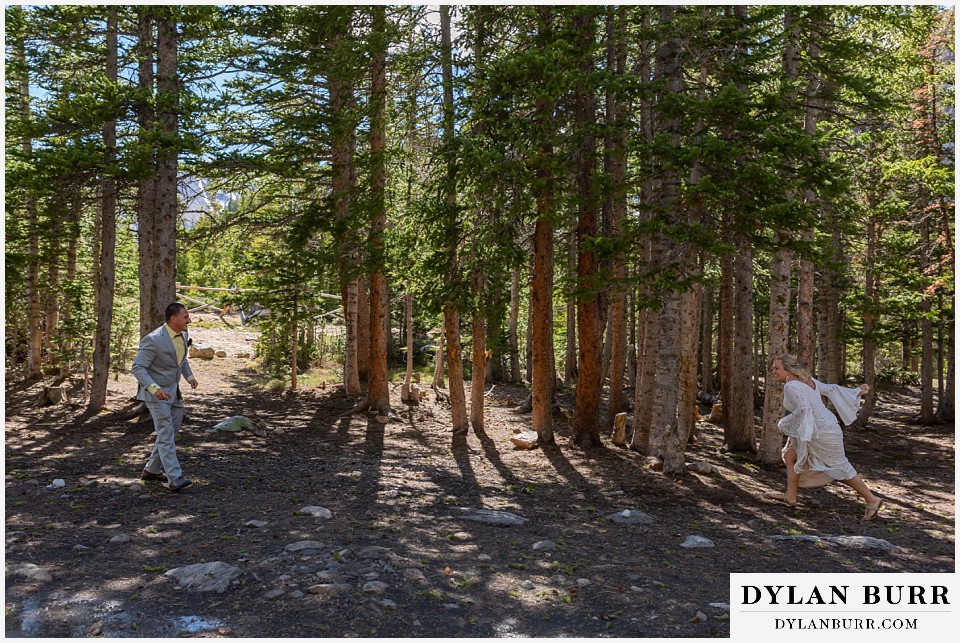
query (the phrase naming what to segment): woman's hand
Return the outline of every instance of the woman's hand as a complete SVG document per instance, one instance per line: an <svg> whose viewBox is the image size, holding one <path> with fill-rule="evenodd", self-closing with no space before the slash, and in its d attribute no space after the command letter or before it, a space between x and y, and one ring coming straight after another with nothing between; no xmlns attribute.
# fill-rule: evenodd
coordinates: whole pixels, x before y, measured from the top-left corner
<svg viewBox="0 0 960 643"><path fill-rule="evenodd" d="M859 395L864 396L868 394L871 389L871 388L868 384L864 383L859 386L860 391Z"/></svg>

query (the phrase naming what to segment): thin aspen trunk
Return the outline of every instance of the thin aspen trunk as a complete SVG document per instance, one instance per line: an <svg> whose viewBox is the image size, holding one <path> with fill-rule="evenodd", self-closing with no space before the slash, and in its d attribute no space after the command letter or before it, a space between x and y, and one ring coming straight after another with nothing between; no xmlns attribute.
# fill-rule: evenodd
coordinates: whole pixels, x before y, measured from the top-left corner
<svg viewBox="0 0 960 643"><path fill-rule="evenodd" d="M298 385L297 379L298 373L297 361L298 353L298 333L299 329L295 313L292 320L290 342L291 340L291 390L296 390ZM294 300L294 310L296 310L297 302L296 297Z"/></svg>

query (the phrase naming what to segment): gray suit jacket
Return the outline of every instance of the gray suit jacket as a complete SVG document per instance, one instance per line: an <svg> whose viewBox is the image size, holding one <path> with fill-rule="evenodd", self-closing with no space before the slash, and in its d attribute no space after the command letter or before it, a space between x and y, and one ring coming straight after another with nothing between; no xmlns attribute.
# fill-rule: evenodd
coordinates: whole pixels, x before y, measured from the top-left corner
<svg viewBox="0 0 960 643"><path fill-rule="evenodd" d="M151 393L146 390L154 382L172 396L167 402L171 403L182 398L179 389L179 382L181 375L188 378L193 377L186 354L182 362L177 365L176 354L172 339L167 331L165 324L141 338L138 352L131 367L131 372L137 380L139 385L137 399L150 402L161 402ZM183 337L187 342L187 335L185 331Z"/></svg>

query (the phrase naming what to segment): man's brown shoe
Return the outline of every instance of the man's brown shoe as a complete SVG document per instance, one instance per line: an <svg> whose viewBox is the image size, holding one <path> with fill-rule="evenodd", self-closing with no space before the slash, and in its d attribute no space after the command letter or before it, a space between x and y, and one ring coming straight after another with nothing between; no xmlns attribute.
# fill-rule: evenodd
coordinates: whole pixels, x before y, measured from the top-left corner
<svg viewBox="0 0 960 643"><path fill-rule="evenodd" d="M155 473L144 470L139 478L143 481L161 481L165 482L167 479L165 475L161 473Z"/></svg>

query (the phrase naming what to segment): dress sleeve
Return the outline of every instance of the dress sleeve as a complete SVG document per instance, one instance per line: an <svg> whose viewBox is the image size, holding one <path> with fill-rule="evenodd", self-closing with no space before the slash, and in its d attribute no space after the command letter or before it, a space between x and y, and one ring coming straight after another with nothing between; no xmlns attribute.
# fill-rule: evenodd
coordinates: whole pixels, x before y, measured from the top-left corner
<svg viewBox="0 0 960 643"><path fill-rule="evenodd" d="M814 380L819 394L826 397L833 405L836 409L845 426L851 425L857 418L860 405L860 398L861 392L859 388L847 388L832 384L827 384Z"/></svg>
<svg viewBox="0 0 960 643"><path fill-rule="evenodd" d="M794 409L778 422L778 426L781 432L788 436L805 442L813 439L816 434L816 424L810 402L796 387L788 384L784 388L784 405L786 409Z"/></svg>

